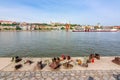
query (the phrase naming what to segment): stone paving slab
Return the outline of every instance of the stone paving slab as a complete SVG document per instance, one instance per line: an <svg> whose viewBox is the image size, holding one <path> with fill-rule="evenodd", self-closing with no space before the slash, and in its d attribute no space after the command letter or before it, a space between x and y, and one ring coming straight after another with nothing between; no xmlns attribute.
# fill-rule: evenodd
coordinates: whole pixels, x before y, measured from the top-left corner
<svg viewBox="0 0 120 80"><path fill-rule="evenodd" d="M10 65L11 63L11 58L1 58L0 56L0 70Z"/></svg>
<svg viewBox="0 0 120 80"><path fill-rule="evenodd" d="M38 72L25 71L17 72L19 71L13 72L15 71L0 71L0 80L120 80L120 70L74 70L70 71L36 71Z"/></svg>

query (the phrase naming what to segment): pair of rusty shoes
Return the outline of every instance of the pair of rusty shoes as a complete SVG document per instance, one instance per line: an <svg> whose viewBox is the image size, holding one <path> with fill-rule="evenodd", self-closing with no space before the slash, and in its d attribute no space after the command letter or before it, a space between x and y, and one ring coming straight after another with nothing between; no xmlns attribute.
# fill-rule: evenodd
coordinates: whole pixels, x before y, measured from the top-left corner
<svg viewBox="0 0 120 80"><path fill-rule="evenodd" d="M114 60L111 61L114 63L120 65L120 57L115 57Z"/></svg>

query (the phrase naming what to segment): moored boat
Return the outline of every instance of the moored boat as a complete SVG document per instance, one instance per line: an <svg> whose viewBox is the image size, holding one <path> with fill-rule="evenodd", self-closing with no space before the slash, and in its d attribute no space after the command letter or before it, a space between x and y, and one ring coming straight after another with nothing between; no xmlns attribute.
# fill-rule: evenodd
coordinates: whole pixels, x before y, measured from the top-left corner
<svg viewBox="0 0 120 80"><path fill-rule="evenodd" d="M118 32L120 30L114 30L110 29L112 30L74 30L71 32Z"/></svg>

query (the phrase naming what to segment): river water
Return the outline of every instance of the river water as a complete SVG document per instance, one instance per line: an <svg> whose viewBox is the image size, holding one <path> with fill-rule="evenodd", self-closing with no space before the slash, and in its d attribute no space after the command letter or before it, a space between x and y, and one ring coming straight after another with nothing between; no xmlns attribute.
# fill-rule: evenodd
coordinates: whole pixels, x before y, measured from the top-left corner
<svg viewBox="0 0 120 80"><path fill-rule="evenodd" d="M0 54L1 58L3 56L7 57L16 56L33 57L54 57L59 56L62 54L73 56L86 56L90 54L91 53L98 53L103 56L120 56L120 32L73 32L57 31L39 32L40 31L32 32L27 31L29 32L21 31L23 32L0 32Z"/></svg>

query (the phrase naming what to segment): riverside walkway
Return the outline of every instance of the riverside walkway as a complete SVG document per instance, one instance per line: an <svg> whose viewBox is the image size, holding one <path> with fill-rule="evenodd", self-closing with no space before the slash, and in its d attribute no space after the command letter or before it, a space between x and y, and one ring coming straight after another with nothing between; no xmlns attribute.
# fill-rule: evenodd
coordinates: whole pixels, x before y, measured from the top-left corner
<svg viewBox="0 0 120 80"><path fill-rule="evenodd" d="M0 80L120 80L120 70L74 70L70 71L38 71L34 72L28 71L23 71L19 72L19 71L14 72L10 71L1 71L0 74Z"/></svg>
<svg viewBox="0 0 120 80"><path fill-rule="evenodd" d="M23 62L19 62L24 65L23 66L22 68L17 71L14 70L14 66L17 64L11 62L11 58L0 58L0 80L120 80L120 66L111 62L112 59L114 59L114 57L103 57L99 60L95 60L95 63L90 63L88 67L89 68L84 68L80 66L74 64L74 67L71 69L64 69L62 65L59 70L51 70L49 66L48 65L43 68L43 69L39 71L35 71L33 70L34 66L35 63L36 62L42 59L36 58L31 59L34 61L34 63L31 65L23 64ZM42 60L43 61L47 59L45 58L43 59ZM81 58L79 57L75 59Z"/></svg>

